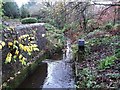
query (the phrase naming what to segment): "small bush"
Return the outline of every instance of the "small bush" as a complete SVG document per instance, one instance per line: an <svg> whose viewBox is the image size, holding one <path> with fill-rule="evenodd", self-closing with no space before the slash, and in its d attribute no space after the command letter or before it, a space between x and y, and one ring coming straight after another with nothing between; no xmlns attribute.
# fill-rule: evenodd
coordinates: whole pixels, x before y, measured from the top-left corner
<svg viewBox="0 0 120 90"><path fill-rule="evenodd" d="M25 18L21 20L22 24L28 24L33 23L37 23L39 21L35 18Z"/></svg>

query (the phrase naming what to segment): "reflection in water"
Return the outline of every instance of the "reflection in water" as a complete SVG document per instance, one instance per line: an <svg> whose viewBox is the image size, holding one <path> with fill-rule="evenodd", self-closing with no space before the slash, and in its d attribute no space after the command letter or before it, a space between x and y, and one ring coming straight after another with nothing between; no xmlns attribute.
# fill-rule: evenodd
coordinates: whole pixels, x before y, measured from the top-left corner
<svg viewBox="0 0 120 90"><path fill-rule="evenodd" d="M37 69L36 69L34 73L27 77L21 84L18 88L41 88L44 82L45 77L46 79L47 73L47 64L45 63L41 63Z"/></svg>

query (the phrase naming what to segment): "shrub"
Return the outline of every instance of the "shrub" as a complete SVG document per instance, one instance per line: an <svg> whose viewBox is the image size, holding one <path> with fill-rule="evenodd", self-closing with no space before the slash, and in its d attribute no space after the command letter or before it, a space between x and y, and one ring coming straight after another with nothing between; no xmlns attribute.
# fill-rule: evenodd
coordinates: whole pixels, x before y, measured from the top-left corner
<svg viewBox="0 0 120 90"><path fill-rule="evenodd" d="M25 18L21 20L22 24L28 24L33 23L37 23L39 21L35 18Z"/></svg>

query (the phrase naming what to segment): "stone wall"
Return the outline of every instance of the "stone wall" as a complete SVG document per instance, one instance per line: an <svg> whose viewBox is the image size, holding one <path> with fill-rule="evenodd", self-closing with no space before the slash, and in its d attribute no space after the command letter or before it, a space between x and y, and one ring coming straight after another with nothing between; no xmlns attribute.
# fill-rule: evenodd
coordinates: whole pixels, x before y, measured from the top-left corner
<svg viewBox="0 0 120 90"><path fill-rule="evenodd" d="M43 36L41 35L46 33L46 30L44 26L44 23L34 23L36 24L31 24L27 25L29 24L17 26L15 27L15 31L17 31L17 37L18 37L25 34L34 34L35 38L36 38L36 42L40 50L44 50L46 46L47 42L47 39L45 37L41 37ZM21 65L21 64L19 61L15 62L11 62L10 64L6 64L4 63L5 59L6 56L8 52L7 47L5 47L2 51L2 82L7 82L8 79L10 79L10 77L14 77L16 73L17 73L23 69L27 67L29 66L25 66ZM39 57L39 53L40 53L42 52L37 52L35 53L31 56L29 57L28 55L28 63L34 62L37 60L32 58L38 57L36 58L42 58L40 57ZM35 32L37 33L34 33Z"/></svg>

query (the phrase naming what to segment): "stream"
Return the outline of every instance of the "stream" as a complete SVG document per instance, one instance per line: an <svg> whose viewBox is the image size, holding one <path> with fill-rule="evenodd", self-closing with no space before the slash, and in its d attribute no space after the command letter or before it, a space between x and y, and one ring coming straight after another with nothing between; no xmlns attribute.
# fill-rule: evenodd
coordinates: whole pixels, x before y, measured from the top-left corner
<svg viewBox="0 0 120 90"><path fill-rule="evenodd" d="M71 90L75 90L75 83L74 74L72 66L73 66L73 61L72 63L73 58L72 51L70 47L70 43L68 40L67 44L67 48L65 53L59 54L54 55L51 59L47 59L43 61L42 62L33 74L26 78L26 80L24 80L18 88L40 88L40 90L43 90L47 88L50 88L52 89L50 90L54 90L52 88L63 88L62 90L64 89Z"/></svg>

